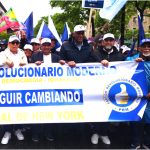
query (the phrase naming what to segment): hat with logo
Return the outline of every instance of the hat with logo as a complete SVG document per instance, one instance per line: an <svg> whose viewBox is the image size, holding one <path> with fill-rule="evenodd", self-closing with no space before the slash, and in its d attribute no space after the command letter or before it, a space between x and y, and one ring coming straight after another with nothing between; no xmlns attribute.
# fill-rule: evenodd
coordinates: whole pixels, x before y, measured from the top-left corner
<svg viewBox="0 0 150 150"><path fill-rule="evenodd" d="M40 42L38 38L33 38L32 40L31 38L31 43L35 43L40 44Z"/></svg>
<svg viewBox="0 0 150 150"><path fill-rule="evenodd" d="M16 41L20 42L19 38L15 35L11 35L13 36L10 36L8 42L11 42Z"/></svg>
<svg viewBox="0 0 150 150"><path fill-rule="evenodd" d="M150 38L144 38L146 39L142 39L140 42L140 46L144 44L145 43L150 43Z"/></svg>
<svg viewBox="0 0 150 150"><path fill-rule="evenodd" d="M31 49L29 50L33 51L33 49L32 45L28 44L27 43L24 47L24 51L26 49Z"/></svg>
<svg viewBox="0 0 150 150"><path fill-rule="evenodd" d="M85 31L85 27L82 25L76 25L74 28L74 32Z"/></svg>
<svg viewBox="0 0 150 150"><path fill-rule="evenodd" d="M127 52L125 51L130 51L130 48L125 45L123 45L119 48L122 49L122 53Z"/></svg>
<svg viewBox="0 0 150 150"><path fill-rule="evenodd" d="M115 39L114 35L110 33L106 33L108 34L104 34L103 39L104 40L108 38L110 38Z"/></svg>
<svg viewBox="0 0 150 150"><path fill-rule="evenodd" d="M41 44L46 43L51 43L51 39L47 38L44 38L41 40Z"/></svg>

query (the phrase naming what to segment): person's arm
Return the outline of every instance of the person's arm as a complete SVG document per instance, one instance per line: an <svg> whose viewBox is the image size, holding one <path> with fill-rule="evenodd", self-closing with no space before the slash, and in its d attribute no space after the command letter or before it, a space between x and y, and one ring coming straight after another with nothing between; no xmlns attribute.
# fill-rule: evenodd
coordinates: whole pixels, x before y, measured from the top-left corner
<svg viewBox="0 0 150 150"><path fill-rule="evenodd" d="M10 60L7 56L5 52L6 51L0 53L0 65L1 67L5 65L6 65L10 68L12 68L14 65L13 61Z"/></svg>
<svg viewBox="0 0 150 150"><path fill-rule="evenodd" d="M24 52L23 52L19 55L21 55L21 59L19 65L19 66L23 66L27 64L28 64L27 58Z"/></svg>

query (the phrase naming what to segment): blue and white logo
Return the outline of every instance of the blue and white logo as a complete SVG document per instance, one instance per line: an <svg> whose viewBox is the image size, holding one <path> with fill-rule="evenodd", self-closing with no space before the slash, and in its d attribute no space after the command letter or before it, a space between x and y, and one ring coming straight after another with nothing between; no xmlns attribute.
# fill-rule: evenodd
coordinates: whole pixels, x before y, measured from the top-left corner
<svg viewBox="0 0 150 150"><path fill-rule="evenodd" d="M132 111L133 110L138 106L140 102L143 95L142 89L140 87L134 80L128 79L117 79L116 81L112 81L111 83L107 85L104 91L104 101L112 107L112 109L118 112L123 112L123 113Z"/></svg>

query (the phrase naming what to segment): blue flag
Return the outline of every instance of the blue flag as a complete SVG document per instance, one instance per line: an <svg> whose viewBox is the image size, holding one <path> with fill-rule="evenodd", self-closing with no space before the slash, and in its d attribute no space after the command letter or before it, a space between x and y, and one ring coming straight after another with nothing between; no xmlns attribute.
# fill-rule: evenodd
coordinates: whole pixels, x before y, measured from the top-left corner
<svg viewBox="0 0 150 150"><path fill-rule="evenodd" d="M131 56L132 52L133 53L135 46L136 42L135 38L133 42L133 43L129 52L128 51L127 57Z"/></svg>
<svg viewBox="0 0 150 150"><path fill-rule="evenodd" d="M141 23L141 19L139 15L138 16L138 31L139 41L140 41L145 38L145 34L142 22Z"/></svg>
<svg viewBox="0 0 150 150"><path fill-rule="evenodd" d="M52 33L48 27L46 23L44 23L43 29L41 33L41 37L44 38L51 38L49 39L54 38L56 37L52 34Z"/></svg>
<svg viewBox="0 0 150 150"><path fill-rule="evenodd" d="M58 40L56 38L48 27L48 25L43 21L39 30L38 35L37 33L37 38L46 38L54 39ZM58 48L62 45L57 41L55 48L57 49Z"/></svg>
<svg viewBox="0 0 150 150"><path fill-rule="evenodd" d="M63 33L61 39L62 43L65 41L69 40L70 34L70 30L66 22L64 28Z"/></svg>
<svg viewBox="0 0 150 150"><path fill-rule="evenodd" d="M33 12L31 12L31 13L24 23L24 24L26 27L25 32L26 30L27 39L30 43L31 40L34 36L33 21Z"/></svg>

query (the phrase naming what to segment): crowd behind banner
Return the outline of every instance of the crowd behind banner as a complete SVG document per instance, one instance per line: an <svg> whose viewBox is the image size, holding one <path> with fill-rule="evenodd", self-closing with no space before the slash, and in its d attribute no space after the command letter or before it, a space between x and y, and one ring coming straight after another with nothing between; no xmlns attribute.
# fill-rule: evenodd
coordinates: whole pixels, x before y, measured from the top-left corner
<svg viewBox="0 0 150 150"><path fill-rule="evenodd" d="M0 42L1 51L0 56L0 64L2 67L11 68L18 66L24 66L29 63L33 63L38 66L43 64L58 63L62 65L67 65L72 68L76 67L78 63L99 63L105 67L108 67L110 63L109 62L123 61L128 60L132 60L138 62L145 62L146 80L148 87L150 86L149 79L149 65L148 61L150 60L150 39L148 38L142 39L140 42L140 47L135 48L131 54L131 49L125 45L120 46L112 33L107 33L100 37L96 43L93 38L87 39L85 36L85 29L83 25L76 25L72 34L69 40L64 42L61 47L60 51L56 51L55 46L58 40L54 39L44 38L39 39L35 38L31 39L31 43L27 41L25 32L22 32L20 39L15 35L10 36L7 44L5 40ZM150 148L150 139L149 110L150 106L149 103L150 95L149 93L145 96L148 101L144 115L143 120L139 122L129 122L129 128L131 128L132 135L131 140L131 148ZM108 135L108 130L110 127L110 122L94 122L89 124L89 128L92 132L91 139L91 144L98 144L100 138L105 145L112 145ZM50 141L55 141L55 131L57 127L55 124L48 123L50 124L36 124L28 125L31 129L32 135L32 139L35 143L39 141L42 127L44 126L44 130L42 133L45 138ZM8 144L9 140L11 139L11 135L13 130L18 140L24 140L24 136L21 129L26 126L21 124L17 125L15 124L13 125L3 125L4 136L2 137L1 144ZM74 128L79 128L77 123ZM124 85L120 88L124 89ZM70 127L71 129L72 124L71 122ZM148 88L148 92L150 92L150 90Z"/></svg>

